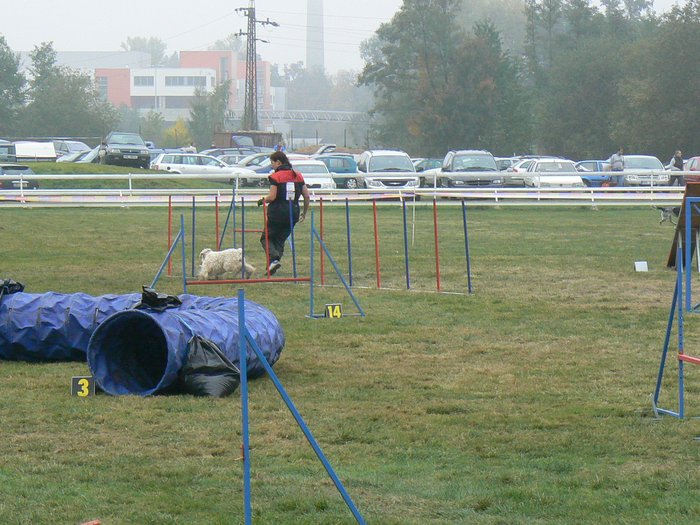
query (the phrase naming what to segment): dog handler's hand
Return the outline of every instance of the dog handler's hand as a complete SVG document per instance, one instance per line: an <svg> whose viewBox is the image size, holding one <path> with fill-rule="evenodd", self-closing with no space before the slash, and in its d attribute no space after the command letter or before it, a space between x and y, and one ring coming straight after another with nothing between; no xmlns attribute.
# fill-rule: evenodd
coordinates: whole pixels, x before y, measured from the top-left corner
<svg viewBox="0 0 700 525"><path fill-rule="evenodd" d="M262 198L258 199L257 204L258 207L263 205L265 198L264 197L260 197Z"/></svg>
<svg viewBox="0 0 700 525"><path fill-rule="evenodd" d="M305 219L306 214L303 212L301 212L298 222L300 223L304 221Z"/></svg>

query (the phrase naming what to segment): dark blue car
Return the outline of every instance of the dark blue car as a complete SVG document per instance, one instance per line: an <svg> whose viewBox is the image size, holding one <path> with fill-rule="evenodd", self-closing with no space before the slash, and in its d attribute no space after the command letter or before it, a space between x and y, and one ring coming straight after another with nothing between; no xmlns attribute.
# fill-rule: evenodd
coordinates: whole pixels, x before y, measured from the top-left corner
<svg viewBox="0 0 700 525"><path fill-rule="evenodd" d="M581 178L586 186L591 187L599 187L610 181L610 175L608 174L604 175L603 172L610 172L610 165L607 161L601 160L584 160L576 163L576 167L580 174Z"/></svg>

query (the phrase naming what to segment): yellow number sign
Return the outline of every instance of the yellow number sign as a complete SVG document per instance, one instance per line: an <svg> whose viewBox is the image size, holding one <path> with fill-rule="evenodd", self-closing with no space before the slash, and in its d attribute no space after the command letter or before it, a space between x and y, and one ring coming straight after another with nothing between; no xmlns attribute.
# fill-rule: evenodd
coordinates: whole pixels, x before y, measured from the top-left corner
<svg viewBox="0 0 700 525"><path fill-rule="evenodd" d="M332 318L337 319L342 317L342 304L325 304L325 318Z"/></svg>
<svg viewBox="0 0 700 525"><path fill-rule="evenodd" d="M91 376L73 376L71 383L71 395L79 397L86 397L91 396L95 394L95 387L94 378Z"/></svg>

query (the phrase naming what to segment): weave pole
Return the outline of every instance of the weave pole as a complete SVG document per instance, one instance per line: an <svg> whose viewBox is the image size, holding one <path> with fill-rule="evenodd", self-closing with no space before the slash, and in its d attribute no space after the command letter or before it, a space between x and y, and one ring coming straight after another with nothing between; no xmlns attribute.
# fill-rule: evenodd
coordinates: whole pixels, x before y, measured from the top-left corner
<svg viewBox="0 0 700 525"><path fill-rule="evenodd" d="M241 249L244 257L246 252L245 249L245 210L244 199L245 198L241 197ZM245 268L242 264L241 271L241 275L243 279L245 276ZM235 246L235 207L234 209L234 248Z"/></svg>
<svg viewBox="0 0 700 525"><path fill-rule="evenodd" d="M406 204L405 199L402 199L403 223L404 250L405 267L406 281L406 285L407 289L410 289L410 273L409 262L408 239L407 221L406 208Z"/></svg>
<svg viewBox="0 0 700 525"><path fill-rule="evenodd" d="M377 286L379 290L381 287L381 275L380 271L379 248L378 226L377 219L377 213L376 200L373 200L373 213L374 231L375 253L375 262L376 272Z"/></svg>
<svg viewBox="0 0 700 525"><path fill-rule="evenodd" d="M195 196L192 196L192 235L191 233L192 240L191 263L191 275L194 276L195 272L195 255L196 245L195 247L196 239L196 205Z"/></svg>
<svg viewBox="0 0 700 525"><path fill-rule="evenodd" d="M435 248L436 274L437 290L439 293L441 290L440 266L439 253L438 226L437 200L435 197L433 200L434 238Z"/></svg>
<svg viewBox="0 0 700 525"><path fill-rule="evenodd" d="M293 220L293 210L292 201L288 200L289 219L290 229L290 241L292 253L293 269L293 275L296 279L297 275L297 263L296 258L295 239L294 234L295 224Z"/></svg>
<svg viewBox="0 0 700 525"><path fill-rule="evenodd" d="M349 200L346 196L345 202L346 214L346 222L348 261L349 283L350 286L353 286L352 258L351 239L350 214Z"/></svg>
<svg viewBox="0 0 700 525"><path fill-rule="evenodd" d="M217 251L221 249L221 243L219 235L219 201L218 194L215 198L215 232L216 230L215 237L215 246L217 247Z"/></svg>
<svg viewBox="0 0 700 525"><path fill-rule="evenodd" d="M472 289L471 270L470 259L469 246L467 220L467 215L466 204L464 199L462 199L462 206L463 226L465 242L465 252L467 272L468 286L468 292L470 295L473 291Z"/></svg>
<svg viewBox="0 0 700 525"><path fill-rule="evenodd" d="M319 198L320 230L320 235L322 241L323 239L324 231L323 198L321 197ZM320 260L321 282L321 286L325 285L325 276L324 253L322 249L320 252Z"/></svg>
<svg viewBox="0 0 700 525"><path fill-rule="evenodd" d="M168 198L168 233L167 231L168 239L168 247L172 246L172 198L171 194ZM168 259L167 271L167 275L170 276L172 275L172 263L170 259Z"/></svg>

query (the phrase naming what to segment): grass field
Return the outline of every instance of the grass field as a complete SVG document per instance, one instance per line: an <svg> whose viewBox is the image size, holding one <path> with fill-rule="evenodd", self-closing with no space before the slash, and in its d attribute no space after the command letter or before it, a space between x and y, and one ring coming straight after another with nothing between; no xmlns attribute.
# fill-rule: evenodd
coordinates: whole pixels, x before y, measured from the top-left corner
<svg viewBox="0 0 700 525"><path fill-rule="evenodd" d="M652 208L469 208L469 231L474 293L467 296L461 209L457 206L440 207L440 254L443 290L461 294L436 294L432 208L417 207L410 251L412 291L405 290L401 208L394 206L379 207L382 285L393 290L376 290L371 208L352 208L354 278L366 318L308 320L309 287L302 284L245 284L246 297L271 308L285 329L287 343L275 370L365 519L371 524L696 524L700 522L699 423L693 419L653 418L650 399L656 379L676 274L664 267L673 231ZM73 524L99 517L104 525L243 523L240 398L208 399L179 396L71 398L70 376L89 373L85 363L35 364L0 362L0 524ZM137 292L152 280L166 252L166 210L140 209L4 209L0 214L0 275L24 282L27 292L87 292L93 294ZM263 524L349 524L355 521L268 379L250 383L253 522ZM344 208L325 208L324 238L341 266L346 267ZM696 367L686 366L686 413L700 416L700 375ZM354 305L329 272L326 287L316 291L316 305L338 301L350 313ZM202 210L198 215L196 252L214 243L214 212ZM665 407L676 408L676 365L670 361L661 398ZM308 225L301 224L296 236L300 274L308 272ZM686 351L692 355L700 340L697 318L686 319ZM181 293L178 258L174 276L161 278L159 291ZM189 289L201 295L235 295L237 287L219 285ZM261 269L265 263L256 238L246 237L250 261ZM650 272L636 273L632 263L647 260ZM249 227L259 226L259 211L246 214ZM287 256L279 275L290 276L291 256Z"/></svg>

